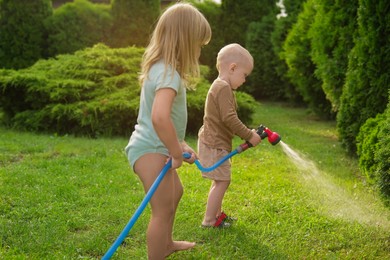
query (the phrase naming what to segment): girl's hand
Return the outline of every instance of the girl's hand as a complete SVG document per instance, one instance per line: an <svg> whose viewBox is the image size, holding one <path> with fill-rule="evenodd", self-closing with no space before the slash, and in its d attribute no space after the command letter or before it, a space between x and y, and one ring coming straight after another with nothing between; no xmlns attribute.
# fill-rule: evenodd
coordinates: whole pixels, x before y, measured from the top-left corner
<svg viewBox="0 0 390 260"><path fill-rule="evenodd" d="M191 154L191 157L187 159L184 159L184 161L188 163L193 164L198 157L197 156L197 155L193 149L189 146L188 145L185 141L181 142L181 146L182 146L183 153L187 152L187 153Z"/></svg>
<svg viewBox="0 0 390 260"><path fill-rule="evenodd" d="M173 156L171 157L172 161L172 165L171 167L172 169L176 169L180 167L181 167L182 164L184 159L183 158L182 154L179 155L181 156Z"/></svg>

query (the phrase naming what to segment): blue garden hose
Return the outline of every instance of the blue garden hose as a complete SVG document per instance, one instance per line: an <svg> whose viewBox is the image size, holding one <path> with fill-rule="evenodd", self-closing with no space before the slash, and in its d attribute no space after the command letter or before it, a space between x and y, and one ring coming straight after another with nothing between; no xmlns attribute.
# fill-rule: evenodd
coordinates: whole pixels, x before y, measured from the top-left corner
<svg viewBox="0 0 390 260"><path fill-rule="evenodd" d="M156 190L169 169L170 169L172 164L172 160L169 160L164 167L152 185L134 214L131 218L128 223L115 241L103 257L102 260L109 260L126 237L135 223L138 219L149 202ZM195 163L200 170L204 172L208 172L212 171L218 167L224 162L236 154L246 149L237 148L233 151L227 155L222 158L216 163L213 166L205 168L200 164L199 160L195 160ZM191 158L191 154L186 152L187 153L183 153L183 158L187 159Z"/></svg>
<svg viewBox="0 0 390 260"><path fill-rule="evenodd" d="M138 208L116 240L109 249L103 257L102 260L109 260L126 237L129 232L142 213L145 208L155 192L162 180L168 171L171 167L172 163L172 160L169 160L163 168L162 170L152 185Z"/></svg>
<svg viewBox="0 0 390 260"><path fill-rule="evenodd" d="M195 163L199 170L200 170L203 172L209 172L214 170L227 160L236 154L240 152L236 149L237 150L234 150L230 153L220 159L220 160L210 167L203 167L199 161L200 160L195 160ZM192 156L190 154L186 152L187 153L183 153L183 157L187 159L188 159Z"/></svg>

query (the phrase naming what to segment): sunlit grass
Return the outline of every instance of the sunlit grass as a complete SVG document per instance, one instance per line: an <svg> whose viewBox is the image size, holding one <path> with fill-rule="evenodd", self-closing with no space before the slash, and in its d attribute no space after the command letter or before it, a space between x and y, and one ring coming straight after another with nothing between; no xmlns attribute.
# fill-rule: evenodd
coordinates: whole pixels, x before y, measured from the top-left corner
<svg viewBox="0 0 390 260"><path fill-rule="evenodd" d="M295 165L284 152L281 145L272 146L266 141L255 147L233 157L233 171L232 182L224 201L224 210L238 218L232 228L224 230L200 228L210 182L202 178L195 165L185 165L179 170L185 191L177 213L174 235L176 239L184 239L198 242L192 251L173 254L169 259L385 259L390 254L389 233L389 209L384 208L375 189L366 184L357 167L356 160L347 156L338 142L334 123L317 120L301 109L284 107L277 104L266 103L260 105L254 120L254 127L260 123L279 133L285 143L314 165L314 170ZM137 177L130 170L123 150L128 138L97 139L77 138L67 136L39 135L0 129L0 259L100 259L120 233L144 197L144 192ZM114 255L113 259L146 259L145 233L151 210L147 208ZM187 140L195 147L196 139L191 137ZM233 141L235 146L243 142L237 138Z"/></svg>

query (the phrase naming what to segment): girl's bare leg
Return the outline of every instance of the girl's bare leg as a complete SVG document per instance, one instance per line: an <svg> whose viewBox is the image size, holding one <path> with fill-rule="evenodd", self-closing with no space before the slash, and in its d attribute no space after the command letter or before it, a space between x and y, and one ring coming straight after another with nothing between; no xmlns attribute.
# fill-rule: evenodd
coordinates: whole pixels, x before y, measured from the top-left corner
<svg viewBox="0 0 390 260"><path fill-rule="evenodd" d="M174 187L175 187L173 191L174 192L173 197L174 195L174 213L171 220L170 227L171 228L169 232L168 233L168 244L166 257L167 256L177 251L186 250L191 248L195 246L195 242L179 241L174 241L172 237L172 231L174 222L174 218L178 204L183 194L183 187L179 177L176 171L172 172L174 176Z"/></svg>
<svg viewBox="0 0 390 260"><path fill-rule="evenodd" d="M216 216L218 216L221 212L222 203L224 195L230 184L230 181L216 181L214 180L211 186L209 193L206 210L202 225L209 226L211 226L215 224L216 220Z"/></svg>
<svg viewBox="0 0 390 260"><path fill-rule="evenodd" d="M177 205L180 200L183 191L181 184L177 186L176 182L177 174L175 171L168 171L150 201L152 213L147 232L148 259L155 260L163 259L168 255L175 251L188 249L194 246L194 244L187 242L180 243L180 246L172 241L172 231L174 218ZM140 178L144 186L145 192L147 192L159 174L166 163L167 157L160 154L146 154L136 161L134 169ZM177 187L182 188L178 192L176 191Z"/></svg>

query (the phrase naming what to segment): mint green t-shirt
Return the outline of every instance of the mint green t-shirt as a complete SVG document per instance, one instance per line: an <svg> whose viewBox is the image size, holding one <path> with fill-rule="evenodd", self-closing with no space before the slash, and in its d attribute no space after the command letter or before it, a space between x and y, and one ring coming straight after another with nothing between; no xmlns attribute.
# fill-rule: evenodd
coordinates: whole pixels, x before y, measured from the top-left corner
<svg viewBox="0 0 390 260"><path fill-rule="evenodd" d="M169 67L165 74L165 66L163 60L154 64L150 69L148 76L145 80L141 90L140 99L140 106L136 126L125 149L131 166L133 168L136 161L143 155L147 153L160 153L169 156L169 152L157 135L152 124L151 117L151 112L154 99L157 90L164 88L170 88L175 90L176 94L172 107L171 116L179 141L183 141L185 136L187 121L186 89L178 73Z"/></svg>

